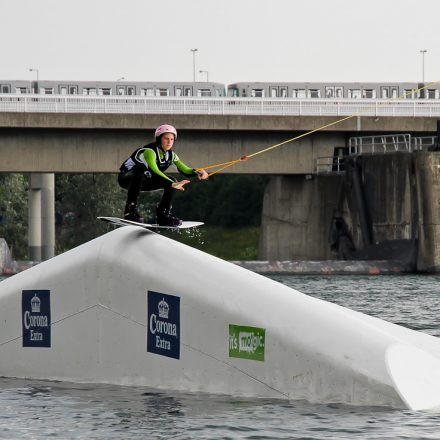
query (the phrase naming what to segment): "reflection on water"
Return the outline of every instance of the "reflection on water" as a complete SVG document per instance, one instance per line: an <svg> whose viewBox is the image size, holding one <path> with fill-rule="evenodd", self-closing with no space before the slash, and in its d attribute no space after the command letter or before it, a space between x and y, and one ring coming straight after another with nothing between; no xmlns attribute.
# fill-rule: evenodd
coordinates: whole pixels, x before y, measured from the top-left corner
<svg viewBox="0 0 440 440"><path fill-rule="evenodd" d="M232 398L228 396L165 392L139 387L36 381L0 378L0 439L44 439L48 438L81 439L272 439L440 439L440 414L408 411L376 407L351 407L343 405L316 405L301 401L286 402L277 400ZM284 277L272 278L307 294L438 336L440 332L438 313L440 309L440 277L430 276L330 276Z"/></svg>
<svg viewBox="0 0 440 440"><path fill-rule="evenodd" d="M410 328L423 331L435 336L440 336L440 325L436 311L440 311L440 275L414 275L354 276L342 275L344 276L307 276L297 277L275 276L271 278L297 290L315 297L328 301Z"/></svg>
<svg viewBox="0 0 440 440"><path fill-rule="evenodd" d="M0 438L83 438L94 439L139 438L166 439L170 438L187 439L199 438L220 439L306 438L310 439L381 438L387 439L408 438L439 438L440 415L388 409L377 407L352 407L341 405L313 405L303 401L289 403L275 400L251 400L212 395L156 392L152 389L103 385L95 385L0 379Z"/></svg>

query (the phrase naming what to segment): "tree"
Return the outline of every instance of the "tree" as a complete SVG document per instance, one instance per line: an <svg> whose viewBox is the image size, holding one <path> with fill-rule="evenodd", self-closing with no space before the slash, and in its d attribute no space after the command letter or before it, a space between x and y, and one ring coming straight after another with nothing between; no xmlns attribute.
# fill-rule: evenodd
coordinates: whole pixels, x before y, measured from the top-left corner
<svg viewBox="0 0 440 440"><path fill-rule="evenodd" d="M28 224L27 217L28 219L27 199L28 181L27 176L20 174L9 174L0 174L0 236L5 238L14 259L26 259L28 256Z"/></svg>
<svg viewBox="0 0 440 440"><path fill-rule="evenodd" d="M56 192L57 242L57 253L63 252L98 236L108 231L109 226L97 220L97 216L121 216L125 205L126 197L126 192L118 186L116 174L62 174L56 175ZM156 203L156 196L145 199L141 195L139 208L145 215L152 211L152 205Z"/></svg>
<svg viewBox="0 0 440 440"><path fill-rule="evenodd" d="M219 175L211 178L205 182L194 181L187 185L185 193L176 195L174 206L174 212L182 219L201 220L211 225L221 226L230 228L248 226L255 226L260 224L264 190L268 180L263 176L253 176Z"/></svg>

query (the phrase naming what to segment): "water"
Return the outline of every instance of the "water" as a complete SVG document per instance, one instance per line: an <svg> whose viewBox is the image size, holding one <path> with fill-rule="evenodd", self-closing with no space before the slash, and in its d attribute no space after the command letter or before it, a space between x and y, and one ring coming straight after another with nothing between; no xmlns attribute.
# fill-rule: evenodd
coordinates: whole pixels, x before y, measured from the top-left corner
<svg viewBox="0 0 440 440"><path fill-rule="evenodd" d="M222 396L157 391L145 388L19 380L2 378L0 382L0 439L41 439L46 438L83 439L266 439L440 439L440 414L376 407L352 407L344 405L317 405L302 401L287 402L276 400L241 399ZM436 336L440 336L438 313L440 309L440 276L316 276L272 277L278 281L308 294Z"/></svg>

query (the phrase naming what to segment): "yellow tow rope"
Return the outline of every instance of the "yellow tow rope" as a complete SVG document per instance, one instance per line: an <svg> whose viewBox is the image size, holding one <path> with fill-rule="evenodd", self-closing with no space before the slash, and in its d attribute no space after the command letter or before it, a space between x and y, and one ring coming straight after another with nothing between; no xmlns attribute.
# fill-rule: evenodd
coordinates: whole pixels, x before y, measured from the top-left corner
<svg viewBox="0 0 440 440"><path fill-rule="evenodd" d="M352 114L328 124L326 124L318 128L312 130L279 143L260 150L248 155L243 156L237 159L231 161L203 167L197 168L196 167L196 171L218 168L207 175L211 176L222 171L227 168L236 164L240 162L245 161L253 157L271 150L304 137L319 131L338 124L342 122L358 116L360 116L356 114ZM395 100L401 99L405 97L409 94L418 92L434 85L438 84L440 81L436 81L428 84L418 89L409 91L404 93L398 97L390 99L389 100L379 104L379 106L384 106L389 104Z"/></svg>

